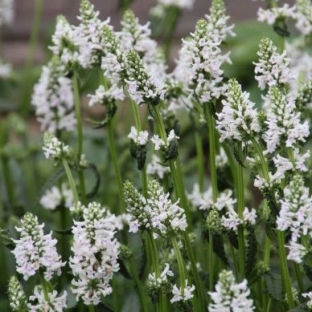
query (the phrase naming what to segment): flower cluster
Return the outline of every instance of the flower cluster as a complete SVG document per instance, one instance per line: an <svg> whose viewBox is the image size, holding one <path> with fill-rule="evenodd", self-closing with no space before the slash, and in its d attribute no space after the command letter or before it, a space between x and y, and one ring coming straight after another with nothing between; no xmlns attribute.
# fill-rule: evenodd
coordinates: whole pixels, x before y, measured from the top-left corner
<svg viewBox="0 0 312 312"><path fill-rule="evenodd" d="M156 180L150 180L148 184L148 197L146 198L137 191L129 181L124 184L125 199L128 213L132 214L132 219L130 223L130 231L136 232L140 229L149 229L153 231L157 234L165 235L171 232L176 232L185 231L187 226L186 217L182 208L178 206L178 201L174 203L169 199L170 193L165 194L164 190Z"/></svg>
<svg viewBox="0 0 312 312"><path fill-rule="evenodd" d="M162 272L159 276L156 276L156 273L150 273L148 277L149 287L149 291L152 293L157 292L163 289L170 287L170 284L168 280L168 277L170 277L174 276L174 274L170 269L170 267L168 263L166 263L165 266L164 270Z"/></svg>
<svg viewBox="0 0 312 312"><path fill-rule="evenodd" d="M290 82L293 78L290 71L289 66L289 60L286 55L286 50L281 54L277 53L277 48L270 39L266 38L261 40L258 53L259 61L255 63L255 77L259 84L259 88L263 90L267 87L277 86L286 84Z"/></svg>
<svg viewBox="0 0 312 312"><path fill-rule="evenodd" d="M295 175L292 179L289 184L284 190L284 197L280 199L281 209L277 221L277 228L282 231L290 230L291 234L291 242L289 247L290 251L288 258L299 263L302 262L303 257L306 252L305 247L299 244L301 236L312 236L312 215L311 211L312 203L312 199L309 194L309 189L305 187L303 178L299 175Z"/></svg>
<svg viewBox="0 0 312 312"><path fill-rule="evenodd" d="M54 210L58 207L62 205L63 205L67 208L71 207L73 205L73 201L74 201L72 192L68 186L67 184L63 183L60 188L56 186L54 186L46 191L44 195L41 197L40 202L43 208L50 210Z"/></svg>
<svg viewBox="0 0 312 312"><path fill-rule="evenodd" d="M68 78L65 66L58 62L52 60L48 65L43 67L40 79L34 88L34 92L32 98L32 103L35 107L36 113L38 120L41 124L41 129L54 133L58 130L74 131L76 124L76 118L74 114L74 100L71 79Z"/></svg>
<svg viewBox="0 0 312 312"><path fill-rule="evenodd" d="M147 166L146 170L147 174L156 176L160 179L162 179L166 176L164 175L170 172L170 169L167 167L162 165L161 162L161 161L157 155L153 154L152 157L151 162L148 163Z"/></svg>
<svg viewBox="0 0 312 312"><path fill-rule="evenodd" d="M226 139L232 139L245 142L249 140L253 137L260 131L260 127L256 110L253 103L249 100L249 94L246 92L242 92L241 86L239 84L235 79L231 79L229 82L225 100L222 101L223 105L222 112L217 114L217 128L221 136L221 141L224 141Z"/></svg>
<svg viewBox="0 0 312 312"><path fill-rule="evenodd" d="M232 272L223 270L219 275L219 280L215 287L215 292L208 292L213 302L209 304L208 308L210 312L231 311L250 312L255 309L252 299L249 299L250 291L247 284L247 280L245 279L240 283L235 283L235 278Z"/></svg>
<svg viewBox="0 0 312 312"><path fill-rule="evenodd" d="M100 301L102 296L107 296L112 292L112 288L109 283L113 276L113 273L119 271L119 266L117 262L119 244L114 237L116 225L115 216L108 213L106 209L96 202L91 202L87 207L81 206L83 221L74 220L74 224L72 228L74 239L72 248L73 254L69 262L74 278L72 281L72 290L77 299L81 298L86 305L97 305Z"/></svg>
<svg viewBox="0 0 312 312"><path fill-rule="evenodd" d="M30 312L52 311L59 312L63 312L67 307L67 293L65 290L61 296L58 296L58 295L57 291L49 292L44 291L41 286L36 286L34 290L34 294L29 297L29 301L30 301L27 306Z"/></svg>
<svg viewBox="0 0 312 312"><path fill-rule="evenodd" d="M190 300L194 297L193 291L194 293L195 287L196 286L192 285L188 286L188 280L185 280L185 287L182 287L178 288L177 285L174 285L172 291L173 296L171 300L169 301L172 303L184 301L183 302Z"/></svg>
<svg viewBox="0 0 312 312"><path fill-rule="evenodd" d="M56 248L57 240L52 238L52 233L45 235L43 231L44 224L39 225L37 217L30 213L26 213L21 222L21 227L16 227L16 229L20 234L20 239L14 240L16 246L12 252L16 258L17 266L17 271L22 274L25 280L41 271L42 271L46 280L51 280L54 274L61 275L61 267L65 265L58 254Z"/></svg>
<svg viewBox="0 0 312 312"><path fill-rule="evenodd" d="M21 285L16 277L17 276L12 276L9 281L8 288L8 293L9 301L11 309L15 312L24 311L26 310L26 301L27 301L25 293Z"/></svg>

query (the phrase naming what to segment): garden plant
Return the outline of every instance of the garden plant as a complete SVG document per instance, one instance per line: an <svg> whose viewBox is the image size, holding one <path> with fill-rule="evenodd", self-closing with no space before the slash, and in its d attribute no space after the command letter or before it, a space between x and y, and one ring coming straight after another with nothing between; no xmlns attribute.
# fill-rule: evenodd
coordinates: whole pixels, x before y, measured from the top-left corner
<svg viewBox="0 0 312 312"><path fill-rule="evenodd" d="M192 0L160 0L150 13L151 22L143 24L131 9L131 1L120 1L121 24L114 28L109 17L103 20L91 0L81 0L77 22L72 24L63 16L58 16L51 38L46 42L48 61L41 69L34 65L34 53L37 43L42 0L37 0L29 53L25 69L15 69L4 62L0 63L1 90L0 115L0 311L116 311L192 311L197 312L312 311L312 181L311 171L312 79L312 4L310 0L297 0L291 4L275 0L259 1L258 20L234 26L226 12L226 0L212 0L190 34L177 43L175 32L181 14L196 5ZM1 0L0 26L12 20L10 1ZM29 126L35 118L41 130L30 135ZM178 49L174 61L171 56Z"/></svg>

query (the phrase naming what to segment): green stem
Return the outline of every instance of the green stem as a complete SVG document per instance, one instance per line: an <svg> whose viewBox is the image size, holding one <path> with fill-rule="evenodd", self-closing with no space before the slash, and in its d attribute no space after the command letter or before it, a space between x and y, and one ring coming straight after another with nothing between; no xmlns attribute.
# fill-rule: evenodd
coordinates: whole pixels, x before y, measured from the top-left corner
<svg viewBox="0 0 312 312"><path fill-rule="evenodd" d="M150 254L152 258L151 261L151 266L153 270L155 273L156 279L160 277L161 273L160 268L158 256L157 246L151 231L147 231L147 240L150 251ZM157 306L157 312L162 312L166 311L166 303L164 295L160 294L160 297Z"/></svg>
<svg viewBox="0 0 312 312"><path fill-rule="evenodd" d="M62 161L66 174L71 190L73 194L74 200L74 206L77 207L79 199L76 187L73 176L72 175L70 168L67 161L63 157Z"/></svg>
<svg viewBox="0 0 312 312"><path fill-rule="evenodd" d="M132 257L131 256L129 260L130 264L130 271L135 283L137 288L140 301L141 305L142 311L147 312L148 312L148 307L147 303L146 298L147 297L143 287L136 270L135 268L135 264Z"/></svg>
<svg viewBox="0 0 312 312"><path fill-rule="evenodd" d="M94 305L90 305L88 306L89 312L95 312L95 308Z"/></svg>
<svg viewBox="0 0 312 312"><path fill-rule="evenodd" d="M82 124L81 107L79 91L78 80L77 73L74 73L72 80L74 94L75 110L76 117L77 121L77 137L78 143L77 150L78 158L78 162L80 162L83 150L83 137ZM78 172L79 183L82 203L85 204L86 202L86 192L85 187L84 174L82 168L79 167Z"/></svg>
<svg viewBox="0 0 312 312"><path fill-rule="evenodd" d="M139 109L138 105L133 101L131 101L134 115L135 123L137 131L141 131L142 129L140 116ZM144 165L144 166L141 170L141 174L142 186L143 194L146 198L147 196L147 178L146 169L146 165Z"/></svg>
<svg viewBox="0 0 312 312"><path fill-rule="evenodd" d="M217 175L216 162L216 134L215 123L212 111L212 104L206 103L206 106L204 110L206 117L208 127L209 149L209 159L210 169L211 185L212 189L213 201L216 201L218 197Z"/></svg>
<svg viewBox="0 0 312 312"><path fill-rule="evenodd" d="M300 293L303 293L304 291L304 285L302 276L302 272L301 272L299 264L294 262L293 264L295 273L299 288Z"/></svg>
<svg viewBox="0 0 312 312"><path fill-rule="evenodd" d="M204 191L204 156L202 142L201 137L198 132L197 130L195 133L196 154L197 156L198 179L200 193Z"/></svg>
<svg viewBox="0 0 312 312"><path fill-rule="evenodd" d="M109 120L107 125L108 127L108 138L109 148L115 172L118 188L120 203L120 211L118 211L118 214L125 213L125 205L123 189L123 185L121 173L120 168L118 162L117 153L114 134L114 126L113 119L112 119L110 120Z"/></svg>
<svg viewBox="0 0 312 312"><path fill-rule="evenodd" d="M171 239L171 240L175 253L175 255L177 259L179 274L180 282L182 290L183 292L186 286L185 281L186 283L186 274L185 270L184 263L178 244L175 237L173 235Z"/></svg>
<svg viewBox="0 0 312 312"><path fill-rule="evenodd" d="M214 283L214 264L215 260L213 252L213 235L210 230L209 233L209 238L208 253L209 265L208 263L209 269L209 291L213 291Z"/></svg>
<svg viewBox="0 0 312 312"><path fill-rule="evenodd" d="M244 185L243 172L243 168L241 164L237 164L237 198L238 216L240 220L243 220L244 202ZM241 224L238 228L238 234L239 256L239 260L241 277L244 278L245 276L245 250L244 233L244 229L242 225ZM240 158L242 155L242 145L240 142L238 150L239 149L238 153Z"/></svg>
<svg viewBox="0 0 312 312"><path fill-rule="evenodd" d="M278 242L279 251L279 255L281 270L283 288L287 295L287 301L289 305L290 308L294 308L295 304L294 300L291 286L291 282L286 257L285 243L284 234L283 232L278 230L277 232Z"/></svg>

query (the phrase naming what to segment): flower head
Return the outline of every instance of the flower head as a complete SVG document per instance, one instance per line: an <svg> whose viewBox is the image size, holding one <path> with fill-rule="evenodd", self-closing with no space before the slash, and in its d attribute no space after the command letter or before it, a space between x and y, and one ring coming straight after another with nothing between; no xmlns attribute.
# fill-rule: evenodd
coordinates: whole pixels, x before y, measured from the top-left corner
<svg viewBox="0 0 312 312"><path fill-rule="evenodd" d="M72 230L74 236L74 240L72 248L73 254L69 262L74 278L72 281L72 291L76 295L77 299L81 298L86 305L97 305L100 301L102 296L107 296L113 291L109 281L113 278L113 273L119 270L119 266L117 262L119 244L114 237L117 222L115 216L110 214L107 210L98 203L92 202L87 207L81 206L83 221L75 221Z"/></svg>
<svg viewBox="0 0 312 312"><path fill-rule="evenodd" d="M213 302L209 304L208 308L210 312L231 311L250 312L254 310L253 300L248 298L250 294L250 291L247 284L247 280L245 279L240 283L235 283L235 278L232 272L223 270L219 275L219 280L215 287L215 292L208 292Z"/></svg>
<svg viewBox="0 0 312 312"><path fill-rule="evenodd" d="M9 302L11 309L15 312L26 311L26 303L27 301L25 293L20 283L16 277L17 276L12 276L9 281L8 288L8 292Z"/></svg>
<svg viewBox="0 0 312 312"><path fill-rule="evenodd" d="M30 213L26 213L21 222L21 227L16 227L16 229L20 234L20 239L14 240L16 247L12 252L16 258L17 266L17 271L22 274L25 280L39 272L39 270L43 271L46 280L51 280L55 273L59 276L61 273L61 268L66 264L61 261L61 258L58 254L56 248L57 240L52 238L52 233L45 235L43 231L44 224L39 225L37 217Z"/></svg>

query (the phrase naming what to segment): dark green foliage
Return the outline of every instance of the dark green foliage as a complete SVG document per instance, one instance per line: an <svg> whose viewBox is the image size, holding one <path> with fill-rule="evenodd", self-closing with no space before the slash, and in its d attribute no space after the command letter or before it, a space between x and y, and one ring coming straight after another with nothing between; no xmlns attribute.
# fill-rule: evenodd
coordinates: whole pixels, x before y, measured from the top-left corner
<svg viewBox="0 0 312 312"><path fill-rule="evenodd" d="M265 274L265 284L266 290L268 294L272 299L282 302L284 298L283 296L282 285L281 276L275 273L269 273Z"/></svg>
<svg viewBox="0 0 312 312"><path fill-rule="evenodd" d="M229 262L226 255L224 247L224 243L221 235L215 234L213 236L213 250L222 261L223 261L226 266L229 266Z"/></svg>
<svg viewBox="0 0 312 312"><path fill-rule="evenodd" d="M256 262L257 246L257 242L254 228L249 228L249 231L247 239L247 248L245 266L245 270L247 278L249 278L255 267Z"/></svg>

